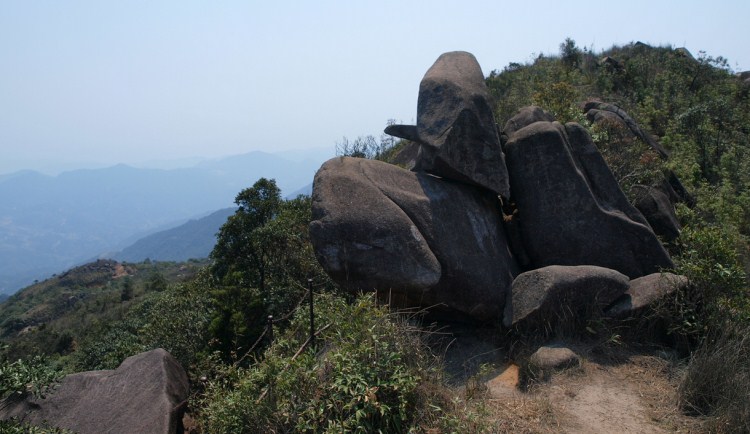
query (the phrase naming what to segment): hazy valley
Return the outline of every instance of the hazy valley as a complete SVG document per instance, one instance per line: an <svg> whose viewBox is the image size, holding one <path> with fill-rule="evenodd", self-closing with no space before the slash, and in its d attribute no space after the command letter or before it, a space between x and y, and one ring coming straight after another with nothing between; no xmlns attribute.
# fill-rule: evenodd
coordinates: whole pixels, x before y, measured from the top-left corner
<svg viewBox="0 0 750 434"><path fill-rule="evenodd" d="M284 195L292 195L309 187L315 172L322 162L330 156L324 150L305 154L251 152L214 161L203 161L192 167L168 170L143 169L120 165L102 169L68 171L55 176L44 175L32 170L0 175L0 293L12 293L20 288L81 263L100 257L112 257L135 261L139 254L130 245L151 234L176 227L191 220L201 219L218 210L232 207L237 193L260 177L275 178ZM151 259L187 259L195 252L208 253L213 244L204 235L219 228L221 218L214 218L213 223L203 231L202 246L197 249L182 249L182 255L167 254L161 258L155 250Z"/></svg>

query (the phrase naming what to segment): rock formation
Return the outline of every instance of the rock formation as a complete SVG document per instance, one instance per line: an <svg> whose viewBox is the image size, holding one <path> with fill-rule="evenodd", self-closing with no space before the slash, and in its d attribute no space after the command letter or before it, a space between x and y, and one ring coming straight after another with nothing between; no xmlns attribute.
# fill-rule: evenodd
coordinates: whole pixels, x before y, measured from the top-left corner
<svg viewBox="0 0 750 434"><path fill-rule="evenodd" d="M674 266L643 215L628 202L587 131L577 124L561 125L539 107L526 107L506 124L502 136L498 133L480 66L471 54L463 52L444 53L426 73L420 85L416 126L390 125L385 132L413 141L399 161L413 172L386 163L338 156L324 164L316 175L313 188L313 219L309 230L317 258L329 275L339 284L354 291L373 290L414 307L440 305L459 319L500 322L505 308L505 324L531 323L537 312L552 312L563 304L568 311L585 312L590 308L601 311L629 288L627 281ZM632 119L604 104L593 108L631 127ZM519 260L529 272L519 276Z"/></svg>
<svg viewBox="0 0 750 434"><path fill-rule="evenodd" d="M670 197L669 192L671 188L667 182L651 186L638 185L633 187L636 198L635 203L636 208L642 213L655 233L668 241L672 241L678 238L680 234L681 226L676 216L674 204Z"/></svg>
<svg viewBox="0 0 750 434"><path fill-rule="evenodd" d="M19 401L7 402L5 406L0 408L0 419L16 418L21 421L33 425L45 424L82 434L117 433L176 433L182 431L182 417L189 390L187 375L177 361L163 349L158 349L127 358L116 370L83 372L69 375L44 399L27 398Z"/></svg>
<svg viewBox="0 0 750 434"><path fill-rule="evenodd" d="M689 281L685 276L677 275L670 273L655 273L630 281L628 290L616 300L606 309L605 314L610 317L621 318L638 315L642 313L651 306L655 302L676 291L684 289L689 285Z"/></svg>
<svg viewBox="0 0 750 434"><path fill-rule="evenodd" d="M617 105L598 101L589 101L584 106L584 111L588 120L594 124L602 122L612 122L621 126L635 137L640 139L660 155L661 158L666 159L669 157L669 153L650 135L643 131L637 123L621 108Z"/></svg>

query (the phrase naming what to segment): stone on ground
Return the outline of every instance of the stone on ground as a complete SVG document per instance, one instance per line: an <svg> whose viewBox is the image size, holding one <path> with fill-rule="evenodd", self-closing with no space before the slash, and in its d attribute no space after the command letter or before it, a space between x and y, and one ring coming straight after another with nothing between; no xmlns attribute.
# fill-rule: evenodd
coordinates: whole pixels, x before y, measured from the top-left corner
<svg viewBox="0 0 750 434"><path fill-rule="evenodd" d="M687 277L666 272L664 273L655 273L630 281L628 290L621 296L616 299L611 306L606 309L605 314L610 317L619 318L631 317L642 313L656 302L673 293L678 290L686 288L689 283Z"/></svg>

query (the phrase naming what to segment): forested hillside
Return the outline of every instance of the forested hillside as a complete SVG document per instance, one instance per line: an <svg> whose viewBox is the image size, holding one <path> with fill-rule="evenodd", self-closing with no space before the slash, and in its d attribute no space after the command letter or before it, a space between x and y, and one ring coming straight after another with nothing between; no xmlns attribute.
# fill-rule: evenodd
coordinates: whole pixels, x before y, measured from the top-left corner
<svg viewBox="0 0 750 434"><path fill-rule="evenodd" d="M445 367L450 337L440 323L430 326L421 322L424 312L390 310L374 297L348 293L331 282L316 259L310 242L311 198L284 200L274 180L263 178L236 195L237 210L222 227L209 264L144 264L96 263L107 271L80 276L78 269L28 288L1 304L0 399L41 390L54 374L116 367L125 357L153 348L164 347L183 364L191 380L188 427L191 432L555 432L561 424L549 403L529 398L521 407L486 398L481 369L472 370L459 388ZM680 236L663 241L677 267L672 271L690 278L690 288L676 292L654 308L665 335L631 324L590 322L579 339L596 354L654 348L673 355L658 374L680 379L675 408L697 428L706 432L747 432L750 415L750 309L747 276L750 264L750 87L728 68L726 59L686 50L633 43L593 53L569 39L561 44L559 56L542 56L529 63L512 63L486 77L499 129L524 106L537 105L552 114L559 122L579 122L589 133L631 202L639 200L640 187L660 183L674 174L684 186L690 199L677 202ZM626 136L614 126L589 120L584 109L591 100L614 104L629 114L648 135L642 138ZM403 165L412 143L404 139L388 149L357 149L357 155L386 160ZM505 354L524 344L497 320L485 332ZM315 307L312 318L308 310L309 289L313 291ZM493 59L481 59L486 67Z"/></svg>

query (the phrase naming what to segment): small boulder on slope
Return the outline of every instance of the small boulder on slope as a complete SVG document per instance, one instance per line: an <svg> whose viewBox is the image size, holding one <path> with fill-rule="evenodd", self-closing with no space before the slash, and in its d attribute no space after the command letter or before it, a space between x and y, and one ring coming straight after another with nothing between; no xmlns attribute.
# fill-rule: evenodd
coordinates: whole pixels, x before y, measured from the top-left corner
<svg viewBox="0 0 750 434"><path fill-rule="evenodd" d="M611 306L605 310L605 314L610 317L617 318L623 318L637 315L645 310L655 302L680 289L684 289L689 283L687 277L670 273L655 273L630 281L628 290L614 301Z"/></svg>

